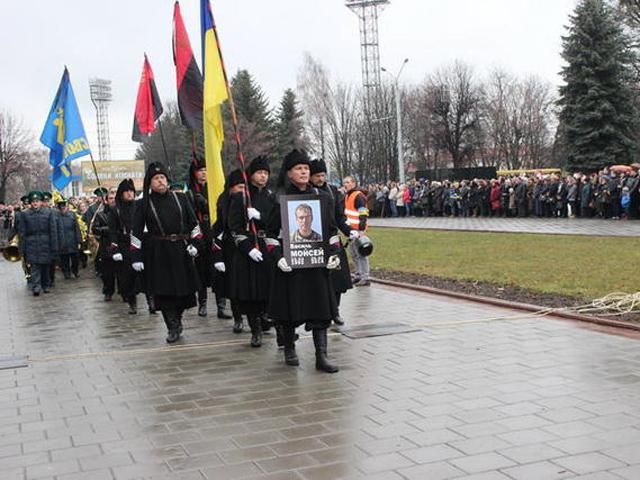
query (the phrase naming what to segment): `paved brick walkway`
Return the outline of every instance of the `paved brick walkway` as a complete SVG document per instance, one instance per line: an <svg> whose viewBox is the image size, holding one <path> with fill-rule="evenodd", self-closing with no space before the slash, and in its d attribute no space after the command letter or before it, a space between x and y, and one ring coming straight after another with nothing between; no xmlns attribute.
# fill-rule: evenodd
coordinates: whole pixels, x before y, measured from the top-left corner
<svg viewBox="0 0 640 480"><path fill-rule="evenodd" d="M187 315L185 338L180 346L167 348L159 315L127 316L124 303L102 303L95 280L87 277L60 283L53 294L35 298L28 296L17 266L0 261L0 329L0 354L30 355L30 367L0 372L0 479L13 479L237 479L389 479L546 480L572 478L608 480L640 478L640 350L637 336L611 335L567 321L533 318L507 310L376 286L348 293L342 312L352 325L403 321L421 327L421 332L355 340L334 333L330 339L330 354L343 368L333 376L314 371L312 343L306 335L299 341L301 368L285 367L271 337L262 349L250 349L248 334L232 335L229 322Z"/></svg>
<svg viewBox="0 0 640 480"><path fill-rule="evenodd" d="M446 230L459 230L503 232L559 234L610 236L640 236L640 221L634 220L571 219L506 218L473 218L451 217L410 217L406 218L373 218L369 220L372 226Z"/></svg>

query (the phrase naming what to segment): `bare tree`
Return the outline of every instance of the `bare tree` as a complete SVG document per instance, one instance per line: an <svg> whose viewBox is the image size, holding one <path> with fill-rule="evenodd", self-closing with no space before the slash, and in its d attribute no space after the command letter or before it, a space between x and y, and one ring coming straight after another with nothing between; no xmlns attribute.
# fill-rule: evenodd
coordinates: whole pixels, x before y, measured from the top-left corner
<svg viewBox="0 0 640 480"><path fill-rule="evenodd" d="M431 115L433 99L428 88L421 86L410 88L405 92L403 106L404 118L403 116L404 133L408 156L412 157L418 169L434 169L439 168L439 161L440 159L439 150L434 143L435 126Z"/></svg>
<svg viewBox="0 0 640 480"><path fill-rule="evenodd" d="M483 126L488 141L487 152L493 166L510 169L535 168L545 163L548 158L551 136L550 128L551 124L553 99L551 93L551 86L534 77L529 77L522 80L500 69L491 72L485 86Z"/></svg>
<svg viewBox="0 0 640 480"><path fill-rule="evenodd" d="M555 116L553 110L555 99L552 93L552 88L550 84L532 76L525 79L522 83L522 99L521 114L523 129L523 151L522 166L526 168L536 168L549 165L551 158L551 152L555 127Z"/></svg>
<svg viewBox="0 0 640 480"><path fill-rule="evenodd" d="M6 199L8 183L15 177L22 175L26 172L32 144L32 137L30 132L25 129L17 118L7 111L0 111L0 201L4 202Z"/></svg>
<svg viewBox="0 0 640 480"><path fill-rule="evenodd" d="M439 148L443 148L449 153L454 168L461 167L473 157L475 151L474 138L474 130L480 128L479 107L482 97L482 91L480 86L476 81L471 67L461 62L457 62L452 65L438 70L427 81L430 93L433 97L431 113L435 127L434 137Z"/></svg>
<svg viewBox="0 0 640 480"><path fill-rule="evenodd" d="M44 149L34 149L29 152L27 161L23 164L23 168L19 174L12 177L7 183L6 194L7 200L11 202L16 200L23 195L31 191L36 190L44 191L51 189L51 169L48 159L48 150Z"/></svg>
<svg viewBox="0 0 640 480"><path fill-rule="evenodd" d="M358 96L351 86L339 83L334 86L331 85L328 70L309 54L305 54L304 63L298 75L298 90L300 99L305 115L305 125L313 150L327 161L331 169L341 177L354 172L354 142L356 137L357 117L360 104Z"/></svg>

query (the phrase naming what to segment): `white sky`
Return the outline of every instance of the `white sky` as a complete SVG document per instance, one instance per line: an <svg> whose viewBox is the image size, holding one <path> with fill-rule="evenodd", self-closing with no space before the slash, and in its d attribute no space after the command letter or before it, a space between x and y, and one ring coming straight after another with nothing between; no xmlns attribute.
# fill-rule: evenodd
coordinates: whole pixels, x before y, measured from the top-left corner
<svg viewBox="0 0 640 480"><path fill-rule="evenodd" d="M110 108L111 146L113 159L133 158L136 145L130 139L135 99L144 53L148 53L162 101L166 103L176 97L175 75L171 49L173 0L43 0L17 1L1 0L0 4L2 59L0 81L0 109L9 111L23 120L25 126L39 139L65 64L68 68L87 134L96 158L98 153L94 109L89 97L88 78L96 77L112 79L114 101ZM436 68L460 59L476 67L480 76L496 65L519 75L535 74L555 84L559 83L561 35L577 0L392 0L379 20L381 64L394 72L405 57L410 59L402 75L403 83L417 83ZM295 86L297 73L305 50L317 58L332 72L333 79L360 84L360 55L357 17L339 0L211 0L230 77L238 68L246 68L253 74L275 107L284 89ZM196 58L200 63L199 0L182 0L181 7Z"/></svg>

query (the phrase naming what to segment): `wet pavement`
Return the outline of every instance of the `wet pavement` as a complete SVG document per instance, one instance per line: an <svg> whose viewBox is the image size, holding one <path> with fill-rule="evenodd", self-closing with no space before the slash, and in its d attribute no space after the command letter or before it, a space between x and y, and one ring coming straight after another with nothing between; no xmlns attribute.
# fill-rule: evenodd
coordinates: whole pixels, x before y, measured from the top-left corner
<svg viewBox="0 0 640 480"><path fill-rule="evenodd" d="M466 217L407 217L403 218L370 218L370 225L380 227L393 227L422 229L502 232L580 235L613 236L640 236L640 220L615 220L593 219L559 218L546 219L538 218L504 218Z"/></svg>
<svg viewBox="0 0 640 480"><path fill-rule="evenodd" d="M518 312L441 297L377 286L359 288L344 296L342 313L350 326L402 322L418 328L418 332L352 340L335 332L330 337L330 356L343 368L333 376L315 372L312 341L305 334L299 342L300 368L286 367L271 334L262 349L249 348L249 334L233 335L230 322L187 314L184 341L167 348L159 315L128 315L122 302L103 303L96 280L85 270L79 280L59 281L54 293L35 298L28 295L18 265L0 261L1 356L29 356L29 367L0 370L0 479L202 479L404 479L543 480L572 478L608 480L640 478L640 338L550 318L535 318Z"/></svg>

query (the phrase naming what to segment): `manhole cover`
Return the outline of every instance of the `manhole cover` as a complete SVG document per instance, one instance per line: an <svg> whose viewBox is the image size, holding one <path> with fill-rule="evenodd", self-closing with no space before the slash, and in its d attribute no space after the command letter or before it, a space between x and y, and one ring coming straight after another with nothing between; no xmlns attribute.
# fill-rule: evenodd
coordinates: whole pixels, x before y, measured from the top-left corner
<svg viewBox="0 0 640 480"><path fill-rule="evenodd" d="M28 367L28 357L4 357L0 356L0 370L12 369L19 368Z"/></svg>
<svg viewBox="0 0 640 480"><path fill-rule="evenodd" d="M355 339L398 334L416 332L421 331L421 329L407 324L399 323L388 323L386 324L366 324L353 327L340 329L340 333L349 338Z"/></svg>

